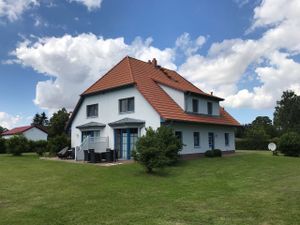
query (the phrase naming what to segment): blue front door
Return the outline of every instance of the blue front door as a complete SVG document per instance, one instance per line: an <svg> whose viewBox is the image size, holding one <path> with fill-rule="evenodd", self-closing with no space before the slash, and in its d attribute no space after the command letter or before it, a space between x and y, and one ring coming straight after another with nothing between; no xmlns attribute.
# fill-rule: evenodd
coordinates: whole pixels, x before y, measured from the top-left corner
<svg viewBox="0 0 300 225"><path fill-rule="evenodd" d="M124 159L131 159L131 151L135 149L135 145L138 137L138 129L136 128L128 128L124 129L115 129L115 148L118 150L119 154L119 158Z"/></svg>

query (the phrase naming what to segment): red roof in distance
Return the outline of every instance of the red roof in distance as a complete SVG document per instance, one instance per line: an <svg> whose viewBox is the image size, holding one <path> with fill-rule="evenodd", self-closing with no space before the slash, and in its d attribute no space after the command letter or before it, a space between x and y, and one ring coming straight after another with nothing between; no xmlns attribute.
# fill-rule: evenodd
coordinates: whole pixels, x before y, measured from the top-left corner
<svg viewBox="0 0 300 225"><path fill-rule="evenodd" d="M35 127L38 129L42 130L43 132L47 133L47 131L43 128L42 128L39 126L33 125L29 125L31 126L27 126L17 127L12 129L4 132L0 134L1 136L10 135L18 135L24 133L26 131L31 129Z"/></svg>

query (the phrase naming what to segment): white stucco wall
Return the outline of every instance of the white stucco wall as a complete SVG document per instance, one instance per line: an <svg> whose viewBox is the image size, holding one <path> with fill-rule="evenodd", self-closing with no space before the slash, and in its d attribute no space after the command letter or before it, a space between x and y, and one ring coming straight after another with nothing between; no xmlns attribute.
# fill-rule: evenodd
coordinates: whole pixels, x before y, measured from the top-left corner
<svg viewBox="0 0 300 225"><path fill-rule="evenodd" d="M145 134L145 128L150 126L156 130L160 125L160 116L140 93L135 87L130 87L121 89L87 97L84 100L73 121L71 128L71 143L72 147L80 146L81 142L81 131L75 127L91 122L96 122L106 124L106 127L100 130L100 137L109 137L109 144L110 148L114 148L114 136L113 129L107 124L127 117L135 119L144 120L145 122L145 127L141 129L141 135ZM132 113L119 113L119 99L126 98L130 97L134 97L135 111ZM98 118L87 118L86 113L86 106L92 104L98 104Z"/></svg>
<svg viewBox="0 0 300 225"><path fill-rule="evenodd" d="M196 125L188 124L176 124L172 126L175 132L176 131L181 131L182 133L183 144L185 144L181 153L182 154L203 153L209 149L208 138L208 134L209 132L213 132L215 137L215 149L219 149L223 151L234 150L235 150L235 142L234 129L235 128L231 127L212 125L201 125L194 124ZM194 147L194 141L193 132L200 132L200 147ZM229 133L229 144L227 147L225 144L225 133Z"/></svg>
<svg viewBox="0 0 300 225"><path fill-rule="evenodd" d="M185 109L185 99L184 92L177 90L161 84L158 85L174 100L184 111Z"/></svg>
<svg viewBox="0 0 300 225"><path fill-rule="evenodd" d="M40 140L47 140L48 134L35 127L32 128L24 132L23 135L29 140L37 141Z"/></svg>
<svg viewBox="0 0 300 225"><path fill-rule="evenodd" d="M212 106L213 110L212 115L217 116L221 115L220 114L220 109L219 102L199 97L189 96L187 96L186 98L187 104L186 102L187 107L186 111L188 112L192 112L192 100L194 99L198 99L198 112L201 114L208 114L207 102L212 102Z"/></svg>

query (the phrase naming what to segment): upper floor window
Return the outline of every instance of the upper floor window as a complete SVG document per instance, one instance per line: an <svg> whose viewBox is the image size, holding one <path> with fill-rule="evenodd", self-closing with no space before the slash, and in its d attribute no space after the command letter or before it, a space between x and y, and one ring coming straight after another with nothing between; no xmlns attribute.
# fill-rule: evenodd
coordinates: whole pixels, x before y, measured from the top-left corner
<svg viewBox="0 0 300 225"><path fill-rule="evenodd" d="M193 133L194 143L194 147L200 147L200 133L199 132L195 132Z"/></svg>
<svg viewBox="0 0 300 225"><path fill-rule="evenodd" d="M198 106L199 102L198 104L198 99L193 99L192 102L192 110L194 113L198 113Z"/></svg>
<svg viewBox="0 0 300 225"><path fill-rule="evenodd" d="M225 145L228 146L229 144L229 133L225 133Z"/></svg>
<svg viewBox="0 0 300 225"><path fill-rule="evenodd" d="M207 102L207 109L208 115L212 115L213 109L213 107L212 102Z"/></svg>
<svg viewBox="0 0 300 225"><path fill-rule="evenodd" d="M87 105L86 111L87 115L87 117L98 117L98 104L93 104L91 105Z"/></svg>
<svg viewBox="0 0 300 225"><path fill-rule="evenodd" d="M130 98L120 99L119 102L119 112L121 113L134 112L134 97L132 97Z"/></svg>

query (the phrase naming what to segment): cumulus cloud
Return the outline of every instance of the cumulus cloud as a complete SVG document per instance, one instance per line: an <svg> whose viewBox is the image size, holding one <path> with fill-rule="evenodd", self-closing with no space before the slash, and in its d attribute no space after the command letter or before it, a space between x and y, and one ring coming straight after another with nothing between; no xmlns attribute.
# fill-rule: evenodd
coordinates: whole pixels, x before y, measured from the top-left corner
<svg viewBox="0 0 300 225"><path fill-rule="evenodd" d="M184 74L201 88L207 91L213 90L216 93L226 98L224 105L230 107L272 108L284 90L290 89L295 91L299 91L300 69L300 64L292 58L300 53L300 21L298 15L300 15L300 2L296 0L286 1L276 0L264 0L260 5L255 8L252 29L259 27L265 28L265 30L260 38L256 40L246 39L235 39L225 40L219 43L213 43L210 48L207 55L193 54L179 68L180 73ZM260 84L252 88L240 90L238 84L250 67L252 68Z"/></svg>
<svg viewBox="0 0 300 225"><path fill-rule="evenodd" d="M8 19L10 22L18 20L21 16L25 10L27 10L32 7L35 6L39 5L39 0L0 0L0 18L2 17Z"/></svg>
<svg viewBox="0 0 300 225"><path fill-rule="evenodd" d="M13 53L17 58L16 62L28 67L32 67L37 72L49 77L49 80L37 82L36 91L36 96L34 100L35 104L42 108L52 111L62 107L72 109L78 99L78 95L81 93L90 85L126 55L130 55L143 60L147 60L156 57L160 64L169 68L176 69L174 62L174 51L169 48L161 50L152 46L152 39L149 38L144 41L140 38L136 38L131 44L126 44L123 38L107 39L91 34L81 34L77 36L65 35L61 37L52 37L42 38L33 43L27 40L21 43Z"/></svg>
<svg viewBox="0 0 300 225"><path fill-rule="evenodd" d="M97 9L101 7L102 0L68 0L71 2L77 2L82 4L86 6L90 12L91 11Z"/></svg>
<svg viewBox="0 0 300 225"><path fill-rule="evenodd" d="M186 56L190 56L196 53L202 46L206 41L206 39L204 36L200 36L194 40L191 39L190 34L185 32L186 33L184 33L176 39L175 45L177 49L177 50L181 50Z"/></svg>
<svg viewBox="0 0 300 225"><path fill-rule="evenodd" d="M21 122L22 117L18 115L16 116L11 115L5 112L0 112L0 126L1 126L5 128L10 129L14 127L20 120Z"/></svg>

